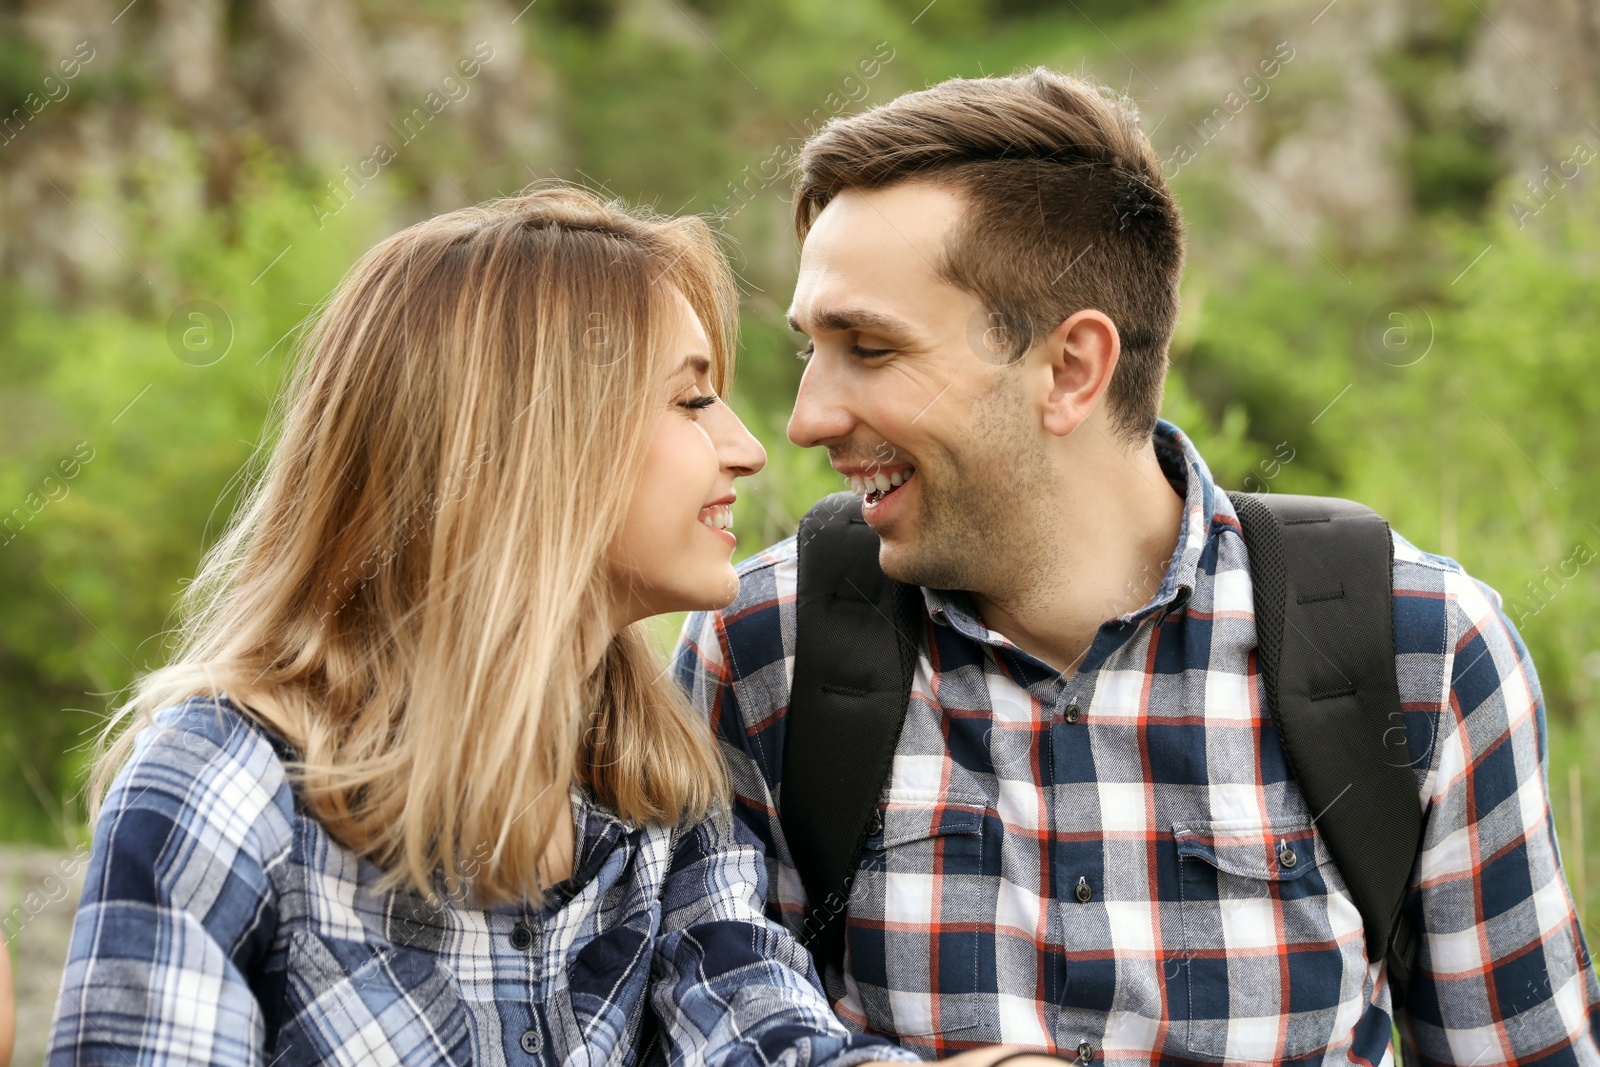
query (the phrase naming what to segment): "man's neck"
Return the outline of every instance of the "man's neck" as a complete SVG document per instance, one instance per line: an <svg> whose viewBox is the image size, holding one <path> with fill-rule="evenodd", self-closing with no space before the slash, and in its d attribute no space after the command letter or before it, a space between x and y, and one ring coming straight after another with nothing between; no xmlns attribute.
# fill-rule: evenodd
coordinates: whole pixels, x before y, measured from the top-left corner
<svg viewBox="0 0 1600 1067"><path fill-rule="evenodd" d="M1055 509L1047 526L1048 538L1016 587L996 594L972 594L985 625L1068 677L1078 668L1104 621L1138 609L1155 594L1176 551L1185 502L1164 476L1152 445L1146 444L1140 451L1122 455L1122 462L1091 468L1095 473L1067 489L1045 507Z"/></svg>

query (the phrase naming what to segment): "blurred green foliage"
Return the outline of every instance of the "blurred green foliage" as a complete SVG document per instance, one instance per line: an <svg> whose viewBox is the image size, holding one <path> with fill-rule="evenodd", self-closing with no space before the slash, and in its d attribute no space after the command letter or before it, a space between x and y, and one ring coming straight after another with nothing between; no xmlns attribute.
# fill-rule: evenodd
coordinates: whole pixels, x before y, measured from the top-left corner
<svg viewBox="0 0 1600 1067"><path fill-rule="evenodd" d="M1414 28L1397 51L1381 66L1414 130L1404 147L1403 157L1416 206L1426 212L1452 211L1469 216L1481 209L1494 186L1506 172L1495 151L1502 131L1473 115L1461 93L1451 91L1450 82L1457 77L1483 14L1468 0L1443 0L1431 8L1433 18Z"/></svg>
<svg viewBox="0 0 1600 1067"><path fill-rule="evenodd" d="M1467 5L1443 3L1437 26L1387 57L1384 72L1413 124L1402 158L1416 214L1385 252L1287 257L1265 244L1231 239L1242 192L1215 166L1186 169L1175 186L1191 222L1191 258L1165 413L1193 436L1222 485L1347 495L1375 506L1420 548L1453 556L1502 593L1537 661L1551 723L1552 786L1574 886L1587 884L1575 813L1596 825L1600 747L1589 743L1600 676L1600 562L1559 576L1578 545L1600 553L1600 467L1593 462L1600 397L1592 352L1600 327L1600 194L1575 182L1519 228L1508 209L1514 190L1493 153L1496 135L1438 88L1460 62ZM228 513L286 369L294 332L366 246L422 213L420 159L404 157L321 229L309 207L327 177L261 143L230 198L202 211L161 208L160 174L127 175L149 206L126 252L149 279L91 299L43 299L15 284L1 289L0 507L31 515L0 549L0 837L56 841L82 833L74 796L85 740L113 694L162 656L173 601ZM527 46L554 70L568 159L461 162L455 173L468 195L483 198L553 172L665 210L720 214L746 292L742 360L731 399L769 450L769 466L740 493L741 554L786 536L810 502L840 486L821 454L790 448L783 431L800 372L783 319L795 257L783 182L740 184L830 113L821 105L885 40L895 52L852 109L943 78L1048 63L1067 70L1123 69L1116 52L1179 41L1208 16L1206 3L1093 4L1072 12L1033 2L737 5L729 0L684 0L715 29L715 52L644 34L609 5L552 1L527 17ZM0 49L0 96L27 91L41 58L9 44ZM175 356L168 330L231 332L231 347L217 359ZM1290 100L1304 64L1286 72L1263 109ZM224 317L192 319L173 310L196 300L214 303ZM93 453L71 478L59 474L81 443Z"/></svg>

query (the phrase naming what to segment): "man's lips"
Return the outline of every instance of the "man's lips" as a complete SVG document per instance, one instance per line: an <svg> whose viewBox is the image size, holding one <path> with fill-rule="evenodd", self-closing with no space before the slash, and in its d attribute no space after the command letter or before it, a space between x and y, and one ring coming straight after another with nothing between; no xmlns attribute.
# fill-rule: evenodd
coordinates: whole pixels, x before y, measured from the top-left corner
<svg viewBox="0 0 1600 1067"><path fill-rule="evenodd" d="M896 484L892 483L887 490L880 489L875 485L863 493L863 517L872 525L876 526L887 519L900 505L902 500L908 493L907 487L916 481L916 473L914 469L909 472Z"/></svg>
<svg viewBox="0 0 1600 1067"><path fill-rule="evenodd" d="M898 464L893 466L886 466L861 470L847 469L841 471L846 477L852 491L860 495L869 495L875 492L887 494L911 478L915 473L915 467L909 464Z"/></svg>

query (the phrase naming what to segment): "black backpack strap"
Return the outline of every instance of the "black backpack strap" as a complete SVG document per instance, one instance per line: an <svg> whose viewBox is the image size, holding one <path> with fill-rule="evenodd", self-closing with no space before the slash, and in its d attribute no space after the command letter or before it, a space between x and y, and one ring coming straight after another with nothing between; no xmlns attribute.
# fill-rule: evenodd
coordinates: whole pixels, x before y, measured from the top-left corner
<svg viewBox="0 0 1600 1067"><path fill-rule="evenodd" d="M1421 841L1422 815L1409 751L1401 722L1393 626L1393 543L1387 521L1363 505L1336 498L1232 492L1231 497L1244 534L1254 592L1259 664L1273 721L1294 776L1303 791L1318 828L1363 917L1369 961L1387 957L1395 1009L1402 1008L1419 942L1418 932L1400 910Z"/></svg>
<svg viewBox="0 0 1600 1067"><path fill-rule="evenodd" d="M840 492L820 500L803 519L798 534L797 641L778 802L780 823L810 903L800 938L813 955L820 977L828 964L841 965L844 953L844 913L860 853L888 777L905 715L917 657L922 608L919 590L888 578L878 565L879 537L862 519L860 497Z"/></svg>

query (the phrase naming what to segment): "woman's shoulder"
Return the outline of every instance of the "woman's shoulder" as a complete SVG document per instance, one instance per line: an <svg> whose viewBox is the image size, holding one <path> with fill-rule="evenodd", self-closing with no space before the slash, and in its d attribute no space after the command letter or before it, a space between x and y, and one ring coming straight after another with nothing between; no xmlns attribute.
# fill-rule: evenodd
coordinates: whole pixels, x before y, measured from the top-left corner
<svg viewBox="0 0 1600 1067"><path fill-rule="evenodd" d="M266 867L292 846L295 812L292 789L283 762L290 754L283 742L225 697L196 696L158 710L135 737L131 754L112 782L96 824L95 841L145 848L158 846L169 849L182 840L201 842L207 847Z"/></svg>

